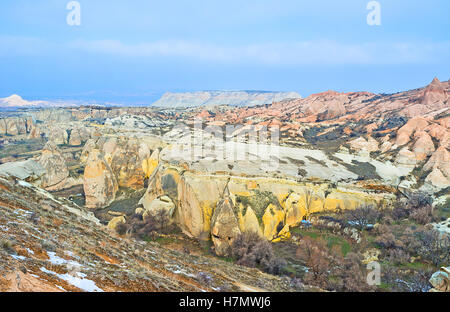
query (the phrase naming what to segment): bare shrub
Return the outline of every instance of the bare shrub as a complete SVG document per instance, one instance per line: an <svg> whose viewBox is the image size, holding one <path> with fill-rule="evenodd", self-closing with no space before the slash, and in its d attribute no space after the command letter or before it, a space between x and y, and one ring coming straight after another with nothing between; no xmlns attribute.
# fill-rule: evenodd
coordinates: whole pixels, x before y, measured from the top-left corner
<svg viewBox="0 0 450 312"><path fill-rule="evenodd" d="M374 206L368 205L363 205L353 210L349 210L344 214L344 218L346 221L360 230L367 229L370 224L374 224L378 221L380 217L380 213Z"/></svg>
<svg viewBox="0 0 450 312"><path fill-rule="evenodd" d="M382 279L384 283L389 284L391 291L400 292L428 292L431 288L429 281L430 278L433 273L433 270L415 271L410 272L406 273L398 268L387 266L382 271Z"/></svg>
<svg viewBox="0 0 450 312"><path fill-rule="evenodd" d="M373 289L368 285L366 275L364 270L362 267L362 256L356 253L351 252L346 255L345 259L343 259L342 264L337 267L338 272L337 276L339 277L340 283L339 288L335 288L336 290L343 291L357 292L368 291Z"/></svg>
<svg viewBox="0 0 450 312"><path fill-rule="evenodd" d="M405 251L401 249L390 249L388 252L388 256L389 262L397 265L400 264L408 263L410 260L410 255Z"/></svg>
<svg viewBox="0 0 450 312"><path fill-rule="evenodd" d="M413 210L424 207L431 206L433 202L433 200L431 196L424 192L414 192L408 196L408 200L407 205L410 210Z"/></svg>
<svg viewBox="0 0 450 312"><path fill-rule="evenodd" d="M142 216L143 215L135 214L124 224L119 224L116 229L117 233L121 235L130 234L138 238L142 239L154 237L158 233L162 234L166 234L173 230L175 226L171 226L170 217L167 211L163 210L160 210L154 215L149 216L144 220Z"/></svg>
<svg viewBox="0 0 450 312"><path fill-rule="evenodd" d="M389 228L389 229L377 236L375 240L375 244L377 244L380 248L385 249L389 249L398 248L403 246L403 243L396 238Z"/></svg>
<svg viewBox="0 0 450 312"><path fill-rule="evenodd" d="M433 220L432 210L431 206L423 206L425 207L418 208L411 212L409 218L419 224L424 225L432 222Z"/></svg>
<svg viewBox="0 0 450 312"><path fill-rule="evenodd" d="M238 264L250 267L257 267L271 274L280 274L287 263L282 259L278 259L275 255L272 246L268 241L261 237L255 232L244 232L235 239L231 247L231 254Z"/></svg>
<svg viewBox="0 0 450 312"><path fill-rule="evenodd" d="M297 258L303 261L309 270L305 277L305 282L312 284L319 287L325 288L328 286L327 279L328 275L328 271L331 265L331 258L328 253L328 249L324 240L322 239L315 240L309 237L304 237L301 241L296 253Z"/></svg>
<svg viewBox="0 0 450 312"><path fill-rule="evenodd" d="M420 242L420 247L418 251L419 255L425 260L431 261L436 267L447 264L450 259L450 237L447 235L443 235L439 232L433 229L434 230L425 230L416 232L415 235L416 239Z"/></svg>
<svg viewBox="0 0 450 312"><path fill-rule="evenodd" d="M116 227L116 232L120 235L125 235L129 229L131 227L125 223L119 223Z"/></svg>
<svg viewBox="0 0 450 312"><path fill-rule="evenodd" d="M394 203L394 206L392 212L392 218L395 220L400 221L398 220L403 220L409 217L409 211L404 202L398 201Z"/></svg>
<svg viewBox="0 0 450 312"><path fill-rule="evenodd" d="M366 280L366 276L362 264L362 256L358 254L351 252L344 258L341 253L340 249L336 247L329 250L325 242L322 238L316 239L308 237L304 237L297 251L296 256L305 263L309 270L304 277L304 283L332 291L367 291L371 290Z"/></svg>

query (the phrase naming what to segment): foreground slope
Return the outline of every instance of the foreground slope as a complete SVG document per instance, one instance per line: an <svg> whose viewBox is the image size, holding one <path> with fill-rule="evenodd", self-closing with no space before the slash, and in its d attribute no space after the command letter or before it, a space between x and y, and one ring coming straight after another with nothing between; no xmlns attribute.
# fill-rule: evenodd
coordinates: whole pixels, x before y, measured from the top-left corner
<svg viewBox="0 0 450 312"><path fill-rule="evenodd" d="M262 273L258 270L237 266L215 258L191 255L161 247L157 244L120 238L99 224L92 214L64 200L55 198L48 193L25 182L12 179L0 178L0 219L1 237L0 260L0 291L218 291L222 290L245 291L286 291L291 288L284 280Z"/></svg>

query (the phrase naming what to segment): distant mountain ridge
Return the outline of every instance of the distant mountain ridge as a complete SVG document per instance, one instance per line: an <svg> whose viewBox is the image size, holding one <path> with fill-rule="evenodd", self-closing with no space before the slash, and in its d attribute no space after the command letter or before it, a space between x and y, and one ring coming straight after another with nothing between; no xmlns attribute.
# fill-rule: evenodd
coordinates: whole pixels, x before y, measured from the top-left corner
<svg viewBox="0 0 450 312"><path fill-rule="evenodd" d="M66 107L75 106L75 104L63 101L52 101L54 102L40 100L34 101L30 101L23 99L20 95L14 94L5 98L0 98L0 108L18 108L41 107L43 108L48 107Z"/></svg>
<svg viewBox="0 0 450 312"><path fill-rule="evenodd" d="M211 106L226 105L243 107L244 106L254 106L268 104L288 99L301 99L300 93L292 92L253 91L248 90L246 91L202 91L177 93L167 92L157 101L152 104L151 106L168 108L185 107Z"/></svg>

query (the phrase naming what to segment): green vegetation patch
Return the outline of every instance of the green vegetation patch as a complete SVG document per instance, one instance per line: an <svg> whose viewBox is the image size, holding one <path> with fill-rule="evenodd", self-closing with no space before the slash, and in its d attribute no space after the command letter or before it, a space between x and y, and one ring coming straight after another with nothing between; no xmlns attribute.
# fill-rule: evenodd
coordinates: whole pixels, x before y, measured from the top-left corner
<svg viewBox="0 0 450 312"><path fill-rule="evenodd" d="M327 247L331 250L335 246L339 246L343 256L352 251L352 247L350 243L343 237L329 232L315 229L305 229L298 227L294 228L291 228L291 233L299 234L301 236L306 236L310 237L314 239L318 239L320 238L324 239L327 244Z"/></svg>
<svg viewBox="0 0 450 312"><path fill-rule="evenodd" d="M240 195L236 196L237 207L234 209L238 209L239 204L242 203L244 207L243 214L244 216L246 212L247 206L250 206L254 211L261 226L262 223L262 218L265 212L265 209L271 204L277 207L282 210L282 208L276 196L272 193L268 191L263 192L256 190L253 195L249 196L242 196ZM235 211L236 215L239 211Z"/></svg>

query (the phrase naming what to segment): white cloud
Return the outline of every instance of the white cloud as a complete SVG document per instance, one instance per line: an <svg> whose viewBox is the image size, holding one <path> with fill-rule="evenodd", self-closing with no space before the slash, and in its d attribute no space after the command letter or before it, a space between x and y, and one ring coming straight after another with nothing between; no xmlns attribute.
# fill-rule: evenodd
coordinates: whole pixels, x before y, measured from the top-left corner
<svg viewBox="0 0 450 312"><path fill-rule="evenodd" d="M115 40L78 40L67 43L57 43L34 38L16 37L0 37L0 55L23 55L27 56L40 55L51 55L51 53L88 53L96 55L109 55L121 57L146 58L174 58L241 65L241 64L284 66L315 65L379 65L412 64L435 62L445 62L450 56L450 42L425 43L421 42L389 43L372 42L368 43L345 43L324 40L297 42L273 43L262 43L238 45L217 44L180 40L171 40L130 44Z"/></svg>
<svg viewBox="0 0 450 312"><path fill-rule="evenodd" d="M268 65L328 65L351 64L403 64L436 61L443 57L450 57L450 42L432 43L374 43L348 44L331 41L313 41L282 43L269 43L240 45L234 46L177 40L152 42L136 44L125 44L119 41L110 40L90 41L81 40L71 43L71 47L93 53L118 55L128 57L175 57L190 58L199 60L232 63L246 63Z"/></svg>

